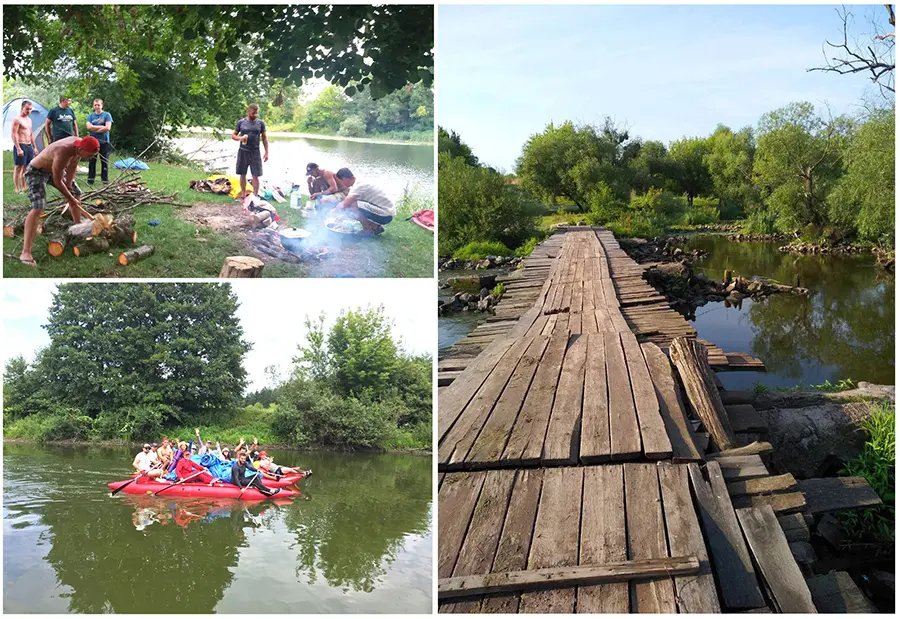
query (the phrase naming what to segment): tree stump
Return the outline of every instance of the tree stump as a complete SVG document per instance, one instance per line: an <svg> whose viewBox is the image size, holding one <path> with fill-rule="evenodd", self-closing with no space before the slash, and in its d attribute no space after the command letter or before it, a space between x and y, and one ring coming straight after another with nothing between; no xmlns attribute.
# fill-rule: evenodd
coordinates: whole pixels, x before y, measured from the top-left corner
<svg viewBox="0 0 900 619"><path fill-rule="evenodd" d="M262 272L264 265L262 261L256 258L244 256L234 256L226 258L219 275L220 278L258 278L262 276Z"/></svg>
<svg viewBox="0 0 900 619"><path fill-rule="evenodd" d="M73 249L74 256L81 257L93 254L108 251L110 244L105 238L99 237L88 237L83 243L76 245Z"/></svg>
<svg viewBox="0 0 900 619"><path fill-rule="evenodd" d="M736 441L732 427L717 389L714 376L707 360L707 348L694 339L680 337L673 340L670 350L671 359L678 371L688 396L691 405L711 436L712 441L720 451L735 447Z"/></svg>
<svg viewBox="0 0 900 619"><path fill-rule="evenodd" d="M151 255L154 251L154 245L144 245L139 247L119 254L118 259L119 264L126 266L132 263L143 259Z"/></svg>

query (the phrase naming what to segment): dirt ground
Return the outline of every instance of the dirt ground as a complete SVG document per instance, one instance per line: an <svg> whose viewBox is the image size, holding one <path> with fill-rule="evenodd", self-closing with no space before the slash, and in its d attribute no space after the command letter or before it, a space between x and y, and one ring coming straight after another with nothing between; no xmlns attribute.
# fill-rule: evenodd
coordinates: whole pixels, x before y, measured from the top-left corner
<svg viewBox="0 0 900 619"><path fill-rule="evenodd" d="M380 277L384 275L384 260L379 257L382 252L379 246L379 239L369 239L327 231L320 221L311 221L309 227L320 230L307 245L328 250L323 258L308 258L298 264L288 263L259 252L249 240L255 231L247 227L245 218L241 214L242 206L236 202L232 204L207 204L199 203L189 208L179 209L178 213L184 219L196 225L204 226L239 242L244 254L258 258L267 264L287 264L302 271L302 275L313 277Z"/></svg>

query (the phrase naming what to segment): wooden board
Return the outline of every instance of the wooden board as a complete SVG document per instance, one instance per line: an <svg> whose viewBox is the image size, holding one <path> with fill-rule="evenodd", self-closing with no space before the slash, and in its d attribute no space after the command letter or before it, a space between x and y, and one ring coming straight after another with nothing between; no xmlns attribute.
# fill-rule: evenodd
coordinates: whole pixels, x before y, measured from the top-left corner
<svg viewBox="0 0 900 619"><path fill-rule="evenodd" d="M620 333L621 343L626 359L641 436L644 455L651 459L660 459L672 457L672 446L667 434L660 412L659 404L646 362L636 339L632 333Z"/></svg>
<svg viewBox="0 0 900 619"><path fill-rule="evenodd" d="M672 447L672 457L677 461L695 461L703 459L696 445L693 432L688 422L685 405L681 397L680 389L676 388L675 380L669 360L658 346L649 342L641 344L641 349L645 358L658 400L659 409Z"/></svg>
<svg viewBox="0 0 900 619"><path fill-rule="evenodd" d="M585 380L581 430L580 461L586 464L608 461L610 457L610 433L604 335L595 333L587 335L587 350L585 364Z"/></svg>
<svg viewBox="0 0 900 619"><path fill-rule="evenodd" d="M796 479L789 473L781 475L764 477L749 479L728 483L727 488L729 493L732 498L740 496L748 495L771 494L791 491L796 488Z"/></svg>
<svg viewBox="0 0 900 619"><path fill-rule="evenodd" d="M635 458L641 454L641 439L626 362L619 335L614 332L603 333L604 340L608 390L609 394L610 453L613 460L623 460Z"/></svg>
<svg viewBox="0 0 900 619"><path fill-rule="evenodd" d="M755 572L734 511L722 480L713 487L704 480L698 465L692 463L687 465L696 502L722 597L724 610L742 610L763 607L765 603L757 583ZM721 473L717 462L709 462L706 467L712 477L721 480Z"/></svg>
<svg viewBox="0 0 900 619"><path fill-rule="evenodd" d="M692 501L688 477L688 471L686 466L667 463L660 463L658 470L670 554L677 556L692 554L697 556L700 566L699 575L687 578L675 577L675 587L679 612L684 613L717 613L721 612L711 565L696 512Z"/></svg>
<svg viewBox="0 0 900 619"><path fill-rule="evenodd" d="M582 335L572 335L570 339L563 363L550 420L543 448L542 461L544 465L556 465L573 464L577 462L580 437L581 412L585 377L585 359L588 339Z"/></svg>
<svg viewBox="0 0 900 619"><path fill-rule="evenodd" d="M448 577L452 575L473 512L485 478L485 472L476 472L472 473L459 473L445 477L438 500L438 577Z"/></svg>
<svg viewBox="0 0 900 619"><path fill-rule="evenodd" d="M748 432L768 432L768 425L764 418L760 415L752 405L748 404L736 404L725 406L732 428L735 433Z"/></svg>
<svg viewBox="0 0 900 619"><path fill-rule="evenodd" d="M579 519L571 498L582 496L582 468L553 468L544 470L543 485L528 562L528 569L537 569L575 566L578 562ZM575 601L575 588L524 593L521 598L520 611L531 613L573 613Z"/></svg>
<svg viewBox="0 0 900 619"><path fill-rule="evenodd" d="M862 592L847 572L840 571L812 577L807 582L814 604L819 613L862 613L869 614L878 612L877 608Z"/></svg>
<svg viewBox="0 0 900 619"><path fill-rule="evenodd" d="M584 479L579 564L586 564L622 561L627 559L627 548L624 505L625 501L624 472L621 464L584 468ZM627 613L629 609L629 588L627 582L595 586L578 587L576 611L580 613L606 614Z"/></svg>
<svg viewBox="0 0 900 619"><path fill-rule="evenodd" d="M883 502L863 477L839 477L837 478L817 478L798 481L798 488L805 496L808 506L809 512L815 515L830 512L865 508L879 505Z"/></svg>
<svg viewBox="0 0 900 619"><path fill-rule="evenodd" d="M778 517L778 520L788 542L809 541L810 537L809 527L801 513L794 513Z"/></svg>
<svg viewBox="0 0 900 619"><path fill-rule="evenodd" d="M732 502L735 508L759 507L766 506L771 507L774 511L779 516L803 510L806 506L806 502L802 493L798 492L790 492L786 493L765 495L750 495L735 497Z"/></svg>
<svg viewBox="0 0 900 619"><path fill-rule="evenodd" d="M737 509L737 517L753 554L754 559L780 612L789 613L816 613L809 589L785 539L774 513L769 506Z"/></svg>
<svg viewBox="0 0 900 619"><path fill-rule="evenodd" d="M725 458L715 458L714 460L719 463L724 479L728 482L740 481L750 479L762 477L766 477L770 475L761 458L757 455L750 455L748 456L733 456Z"/></svg>
<svg viewBox="0 0 900 619"><path fill-rule="evenodd" d="M628 539L629 559L635 560L666 557L668 553L665 529L665 521L662 512L658 478L655 465L647 463L629 463L624 465L626 497L625 503L626 513L626 527ZM676 607L672 578L661 578L645 582L630 582L631 611L641 613L675 613Z"/></svg>
<svg viewBox="0 0 900 619"><path fill-rule="evenodd" d="M536 514L542 485L543 470L520 470L515 472L515 480L504 524L493 565L493 571L500 572L526 569L532 541ZM518 593L486 597L481 608L483 612L498 613L514 613L518 611L519 601Z"/></svg>

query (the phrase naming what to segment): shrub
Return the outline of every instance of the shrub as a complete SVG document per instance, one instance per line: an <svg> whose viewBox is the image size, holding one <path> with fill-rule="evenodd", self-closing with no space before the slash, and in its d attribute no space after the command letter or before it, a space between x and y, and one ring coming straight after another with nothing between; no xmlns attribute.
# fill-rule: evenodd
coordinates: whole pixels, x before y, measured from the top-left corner
<svg viewBox="0 0 900 619"><path fill-rule="evenodd" d="M176 412L172 407L161 404L142 404L125 409L119 412L119 416L124 421L121 431L122 437L136 441L145 441L162 434L164 419L169 415L175 416Z"/></svg>
<svg viewBox="0 0 900 619"><path fill-rule="evenodd" d="M366 135L366 125L365 121L357 116L352 116L345 119L340 125L338 132L340 136L347 137L360 137Z"/></svg>
<svg viewBox="0 0 900 619"><path fill-rule="evenodd" d="M488 256L508 256L512 254L511 250L502 243L494 241L473 241L460 248L453 254L453 258L460 260L480 260Z"/></svg>
<svg viewBox="0 0 900 619"><path fill-rule="evenodd" d="M886 402L870 407L871 415L860 424L860 430L865 433L867 439L862 453L848 463L841 471L841 475L864 477L883 501L885 505L860 511L840 513L840 518L845 528L852 538L859 540L874 539L878 542L893 547L895 514L894 499L896 439L895 432L895 408L893 403Z"/></svg>
<svg viewBox="0 0 900 619"><path fill-rule="evenodd" d="M656 188L651 188L644 194L639 194L633 191L629 203L629 208L633 210L649 216L664 217L671 217L675 215L683 209L683 202L669 192Z"/></svg>
<svg viewBox="0 0 900 619"><path fill-rule="evenodd" d="M526 257L531 255L534 250L545 238L535 236L529 239L515 250L515 255L521 257Z"/></svg>
<svg viewBox="0 0 900 619"><path fill-rule="evenodd" d="M664 218L657 217L643 213L625 213L616 220L607 223L606 227L612 231L616 236L625 237L651 238L663 235L665 231L667 222Z"/></svg>
<svg viewBox="0 0 900 619"><path fill-rule="evenodd" d="M712 198L706 198L696 197L693 202L693 207L689 209L685 210L681 218L681 223L687 225L706 225L715 223L720 220L720 215L719 200Z"/></svg>
<svg viewBox="0 0 900 619"><path fill-rule="evenodd" d="M750 214L745 220L743 230L744 234L773 234L776 230L776 224L777 216L772 212L766 209L760 209L750 213Z"/></svg>

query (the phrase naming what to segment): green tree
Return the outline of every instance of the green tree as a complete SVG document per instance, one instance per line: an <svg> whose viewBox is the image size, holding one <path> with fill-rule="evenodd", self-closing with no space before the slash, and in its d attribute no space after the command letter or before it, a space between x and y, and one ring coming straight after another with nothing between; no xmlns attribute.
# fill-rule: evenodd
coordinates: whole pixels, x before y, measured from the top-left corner
<svg viewBox="0 0 900 619"><path fill-rule="evenodd" d="M238 401L246 383L242 359L248 347L236 316L237 300L228 286L214 284L168 283L101 286L74 283L60 285L53 299L46 328L51 341L41 357L40 370L45 381L67 404L94 418L103 411L126 409L140 405L159 405L165 413L193 412L230 406Z"/></svg>
<svg viewBox="0 0 900 619"><path fill-rule="evenodd" d="M672 180L672 172L667 150L662 142L650 140L642 143L636 156L631 160L630 165L633 171L632 180L632 187L642 194L651 188L665 188Z"/></svg>
<svg viewBox="0 0 900 619"><path fill-rule="evenodd" d="M820 227L827 223L827 196L842 173L842 154L847 128L845 118L826 121L817 115L812 104L803 102L791 104L767 114L760 120L758 146L754 163L754 178L761 187L763 198L768 208L777 213L780 229L785 230L809 224Z"/></svg>
<svg viewBox="0 0 900 619"><path fill-rule="evenodd" d="M893 109L878 110L861 125L844 150L844 160L847 166L847 171L828 198L830 216L833 221L852 220L860 238L878 243L883 246L893 247L895 226L895 121Z"/></svg>
<svg viewBox="0 0 900 619"><path fill-rule="evenodd" d="M301 130L310 130L325 129L336 134L345 118L344 109L348 99L337 86L330 85L323 89L315 99L306 105Z"/></svg>
<svg viewBox="0 0 900 619"><path fill-rule="evenodd" d="M464 161L466 165L473 166L479 165L479 160L472 152L469 146L463 142L459 134L452 130L448 133L444 128L439 126L438 129L438 153L445 153L452 157L461 157Z"/></svg>
<svg viewBox="0 0 900 619"><path fill-rule="evenodd" d="M336 392L343 397L383 393L391 388L400 352L392 334L392 322L385 316L383 306L375 308L342 311L329 333L327 342L331 371L331 382Z"/></svg>
<svg viewBox="0 0 900 619"><path fill-rule="evenodd" d="M713 192L720 201L720 209L725 218L735 218L741 216L746 209L757 202L758 198L753 181L753 164L755 152L755 144L752 129L747 127L735 132L723 125L719 125L707 141L707 151L703 159L711 179Z"/></svg>
<svg viewBox="0 0 900 619"><path fill-rule="evenodd" d="M694 198L711 190L712 186L712 180L704 160L708 151L705 139L697 137L689 138L687 137L669 144L668 156L671 163L671 172L676 185L679 191L687 195L688 208L692 208Z"/></svg>

